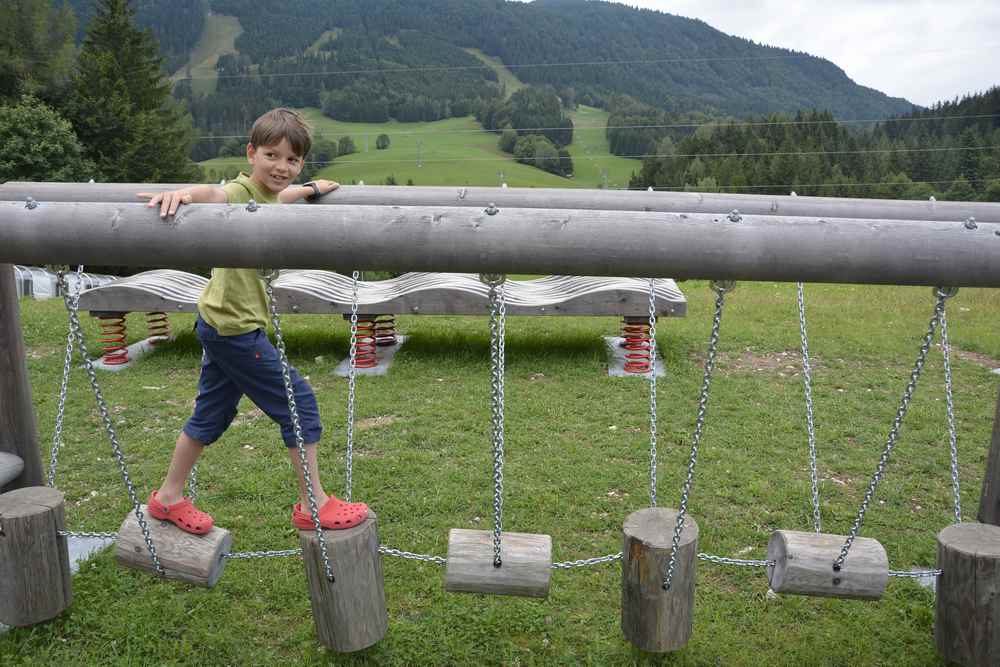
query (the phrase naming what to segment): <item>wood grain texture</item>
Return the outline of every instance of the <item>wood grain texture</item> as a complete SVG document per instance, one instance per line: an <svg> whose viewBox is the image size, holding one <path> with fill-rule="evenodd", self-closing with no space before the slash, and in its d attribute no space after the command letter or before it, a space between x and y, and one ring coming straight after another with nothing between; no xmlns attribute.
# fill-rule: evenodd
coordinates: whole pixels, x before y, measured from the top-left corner
<svg viewBox="0 0 1000 667"><path fill-rule="evenodd" d="M318 638L324 645L337 652L346 653L362 650L380 641L387 632L388 624L381 556L378 551L379 544L376 515L369 510L369 516L361 525L345 530L327 530L323 532L335 581L331 582L326 578L316 531L300 531L299 535L309 588L313 616Z"/></svg>
<svg viewBox="0 0 1000 667"><path fill-rule="evenodd" d="M226 560L223 555L231 550L232 538L228 531L215 525L206 535L193 535L182 530L170 522L157 520L151 517L146 506L142 505L141 510L149 528L151 539L167 578L207 587L213 587L224 570ZM116 559L121 566L156 573L138 521L134 513L128 513L119 530L115 550Z"/></svg>
<svg viewBox="0 0 1000 667"><path fill-rule="evenodd" d="M970 522L948 526L938 534L938 568L944 570L937 583L935 639L938 650L948 660L968 667L995 666L1000 662L1000 526Z"/></svg>
<svg viewBox="0 0 1000 667"><path fill-rule="evenodd" d="M1000 525L1000 393L998 393L997 405L993 425L990 450L987 459L987 465L984 477L978 514L978 522L994 525Z"/></svg>
<svg viewBox="0 0 1000 667"><path fill-rule="evenodd" d="M494 567L493 532L452 528L449 534L445 587L447 591L525 596L542 598L547 597L550 583L552 541L549 535L506 532L501 532L501 567Z"/></svg>
<svg viewBox="0 0 1000 667"><path fill-rule="evenodd" d="M28 626L56 617L69 606L72 599L71 576L67 539L57 533L65 530L63 496L59 491L46 487L26 487L0 495L0 622L13 626Z"/></svg>
<svg viewBox="0 0 1000 667"><path fill-rule="evenodd" d="M27 370L25 351L21 330L18 295L12 265L0 263L0 452L7 452L17 456L23 461L23 469L17 478L7 483L0 482L0 490L43 485L44 475L39 447L36 417L33 408L31 387Z"/></svg>
<svg viewBox="0 0 1000 667"><path fill-rule="evenodd" d="M773 533L768 546L767 558L776 563L766 569L771 589L777 593L853 599L875 600L881 597L887 584L889 567L886 551L877 540L861 537L856 538L840 571L833 571L833 564L846 540L846 536L809 532L777 530Z"/></svg>
<svg viewBox="0 0 1000 667"><path fill-rule="evenodd" d="M663 590L663 581L670 558L672 536L678 514L676 510L665 508L647 508L632 513L623 524L622 593L621 629L626 639L642 650L654 652L676 651L685 646L693 633L693 614L699 528L694 518L687 514L678 545L678 553L670 591Z"/></svg>

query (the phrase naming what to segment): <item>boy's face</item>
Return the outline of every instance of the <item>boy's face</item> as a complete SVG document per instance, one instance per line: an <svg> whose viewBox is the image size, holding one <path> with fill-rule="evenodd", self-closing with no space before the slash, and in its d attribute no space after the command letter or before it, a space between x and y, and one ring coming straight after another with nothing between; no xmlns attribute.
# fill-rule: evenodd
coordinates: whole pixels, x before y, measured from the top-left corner
<svg viewBox="0 0 1000 667"><path fill-rule="evenodd" d="M256 147L251 144L247 144L247 158L252 168L251 179L260 186L276 194L282 191L293 182L303 168L303 157L295 153L287 139L283 139L278 144Z"/></svg>

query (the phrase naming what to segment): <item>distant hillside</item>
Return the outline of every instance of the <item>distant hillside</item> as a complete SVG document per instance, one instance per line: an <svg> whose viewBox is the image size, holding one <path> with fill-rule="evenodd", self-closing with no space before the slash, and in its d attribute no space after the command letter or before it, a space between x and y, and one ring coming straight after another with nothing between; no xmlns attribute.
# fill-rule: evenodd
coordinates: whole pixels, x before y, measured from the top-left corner
<svg viewBox="0 0 1000 667"><path fill-rule="evenodd" d="M154 29L172 72L183 65L200 37L207 10L236 17L244 31L236 43L245 68L254 65L263 73L283 74L267 81L268 97L284 103L321 106L321 90L348 90L351 103L368 108L382 99L391 110L398 90L425 90L427 96L463 111L477 97L492 97L497 73L464 49L476 49L508 66L523 83L573 89L577 100L602 107L609 96L622 93L669 112L697 111L720 115L747 116L814 108L828 110L841 119L879 117L911 112L912 104L852 82L840 68L827 60L726 35L701 21L604 2L577 0L538 0L530 3L495 0L280 0L136 0L139 22ZM81 32L95 0L70 0L81 19ZM284 75L294 72L352 72L297 79Z"/></svg>

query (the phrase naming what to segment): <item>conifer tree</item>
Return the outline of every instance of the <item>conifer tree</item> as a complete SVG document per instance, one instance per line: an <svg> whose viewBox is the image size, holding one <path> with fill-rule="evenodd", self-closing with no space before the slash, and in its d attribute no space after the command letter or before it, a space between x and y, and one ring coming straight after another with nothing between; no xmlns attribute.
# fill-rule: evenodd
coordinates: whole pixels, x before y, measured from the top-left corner
<svg viewBox="0 0 1000 667"><path fill-rule="evenodd" d="M170 98L170 87L162 76L157 44L149 31L140 31L134 24L134 10L129 0L99 0L81 50L67 112L87 155L97 166L101 180L116 182L179 182L200 179L200 168L189 159L194 136L190 120Z"/></svg>

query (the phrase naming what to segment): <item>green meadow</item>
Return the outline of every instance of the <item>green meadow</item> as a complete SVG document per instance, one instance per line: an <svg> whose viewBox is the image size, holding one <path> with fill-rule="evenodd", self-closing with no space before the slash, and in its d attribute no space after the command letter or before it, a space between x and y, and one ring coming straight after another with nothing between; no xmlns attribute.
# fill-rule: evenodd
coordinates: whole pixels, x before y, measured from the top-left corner
<svg viewBox="0 0 1000 667"><path fill-rule="evenodd" d="M933 639L934 595L912 579L892 578L880 602L770 595L763 570L698 562L693 639L678 653L659 657L636 650L620 634L621 566L619 562L554 572L546 600L445 593L441 566L386 557L383 564L390 630L381 643L353 655L335 655L318 645L302 563L297 557L230 561L217 587L207 590L119 568L109 550L87 562L75 577L73 606L53 621L0 635L2 665L594 665L755 666L940 665ZM507 326L505 530L552 535L554 560L566 561L619 552L624 518L649 504L649 388L643 379L607 377L603 336L618 332L616 318L511 317ZM488 329L486 317L400 317L398 326L410 337L386 376L358 378L353 498L368 502L377 514L383 545L443 557L450 527L491 529L491 478ZM742 283L726 298L717 365L689 508L700 529L701 552L761 560L773 529L811 530L810 481L794 284ZM807 286L823 530L842 534L849 529L880 455L934 303L928 288L815 285ZM894 570L934 568L936 532L953 521L942 356L935 345L861 534L882 541ZM227 434L206 452L199 470L199 504L232 533L238 551L298 547L289 516L294 495L291 469L275 425L246 401ZM201 351L190 331L191 315L171 317L178 338L125 372L99 375L130 471L143 500L164 475L178 429L191 414ZM1000 378L990 370L1000 365L1000 291L965 289L949 303L962 501L967 521L976 514ZM657 337L668 375L658 383L659 505L676 507L689 453L714 298L701 280L680 284L690 301L687 318L660 319ZM66 495L66 523L72 530L115 531L130 507L83 370L73 367L57 485ZM320 465L329 491L343 490L347 382L331 372L348 351L349 331L341 317L297 315L283 320L290 359L315 387L326 426ZM60 301L20 302L28 365L44 452L52 443L67 317ZM130 342L145 334L141 317L130 314ZM84 316L88 345L96 347L95 321Z"/></svg>
<svg viewBox="0 0 1000 667"><path fill-rule="evenodd" d="M190 76L194 94L207 95L215 93L217 81L216 65L221 55L236 53L235 40L243 31L238 19L232 16L214 14L210 12L205 19L205 25L199 41L193 50L188 64L173 75L172 80L176 81Z"/></svg>

